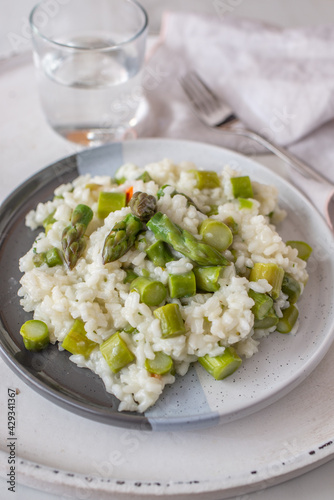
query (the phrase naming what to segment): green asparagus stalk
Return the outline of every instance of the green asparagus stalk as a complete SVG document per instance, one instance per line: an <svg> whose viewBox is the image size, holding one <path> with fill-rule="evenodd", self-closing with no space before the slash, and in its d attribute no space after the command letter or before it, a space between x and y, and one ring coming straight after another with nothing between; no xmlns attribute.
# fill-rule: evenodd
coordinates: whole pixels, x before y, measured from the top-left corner
<svg viewBox="0 0 334 500"><path fill-rule="evenodd" d="M242 363L241 359L236 352L232 347L226 347L224 352L220 355L211 358L208 354L203 357L198 358L199 363L217 380L221 380L227 377L235 372L239 368Z"/></svg>
<svg viewBox="0 0 334 500"><path fill-rule="evenodd" d="M273 306L273 299L268 295L264 293L255 292L254 290L250 289L248 292L249 297L254 300L254 306L252 307L252 311L256 320L263 320L268 314Z"/></svg>
<svg viewBox="0 0 334 500"><path fill-rule="evenodd" d="M66 350L75 355L82 355L87 359L93 350L98 344L86 337L85 323L80 319L76 319L73 324L71 328L68 332L62 343L62 347Z"/></svg>
<svg viewBox="0 0 334 500"><path fill-rule="evenodd" d="M131 291L136 291L139 293L141 302L149 306L157 306L162 303L165 299L167 295L167 291L165 287L162 282L141 276L132 281L131 286Z"/></svg>
<svg viewBox="0 0 334 500"><path fill-rule="evenodd" d="M218 282L222 272L223 268L222 266L206 266L204 267L196 267L193 271L195 275L196 282L196 286L199 291L210 292L215 292L219 290L220 286Z"/></svg>
<svg viewBox="0 0 334 500"><path fill-rule="evenodd" d="M240 176L238 177L232 177L231 180L233 194L234 198L254 198L252 186L249 176Z"/></svg>
<svg viewBox="0 0 334 500"><path fill-rule="evenodd" d="M215 171L209 171L191 170L191 171L194 175L196 179L196 187L201 190L204 189L213 189L217 187L220 187L220 181L218 175Z"/></svg>
<svg viewBox="0 0 334 500"><path fill-rule="evenodd" d="M105 219L110 213L115 211L120 210L126 205L126 194L123 192L103 192L103 191L99 193L98 205L97 210L97 216L101 219Z"/></svg>
<svg viewBox="0 0 334 500"><path fill-rule="evenodd" d="M172 358L168 355L161 351L157 351L155 355L154 359L145 359L145 367L147 371L153 374L158 375L163 375L170 372L173 368L173 362Z"/></svg>
<svg viewBox="0 0 334 500"><path fill-rule="evenodd" d="M231 229L223 222L208 218L201 223L199 230L204 242L212 246L221 252L225 250L232 244L233 240L233 235Z"/></svg>
<svg viewBox="0 0 334 500"><path fill-rule="evenodd" d="M55 210L47 216L43 221L43 223L42 223L45 230L45 234L47 234L49 230L56 221L55 217L54 219Z"/></svg>
<svg viewBox="0 0 334 500"><path fill-rule="evenodd" d="M254 319L254 329L267 329L277 325L279 320L279 319L274 310L274 307L272 307L263 319Z"/></svg>
<svg viewBox="0 0 334 500"><path fill-rule="evenodd" d="M153 196L143 192L137 190L133 195L130 201L129 205L133 214L141 220L141 221L146 222L153 216L156 210L156 198Z"/></svg>
<svg viewBox="0 0 334 500"><path fill-rule="evenodd" d="M69 268L73 269L79 259L85 250L86 243L84 237L87 227L93 217L93 212L87 205L79 204L73 211L71 219L71 224L64 229L62 236L62 245L65 261Z"/></svg>
<svg viewBox="0 0 334 500"><path fill-rule="evenodd" d="M124 269L126 273L126 277L123 279L123 283L126 284L126 283L130 283L136 279L137 277L138 279L138 274L136 273L131 269Z"/></svg>
<svg viewBox="0 0 334 500"><path fill-rule="evenodd" d="M54 247L52 248L46 252L46 262L48 266L48 267L52 267L63 264L62 256L61 252L58 248Z"/></svg>
<svg viewBox="0 0 334 500"><path fill-rule="evenodd" d="M233 235L236 235L238 232L238 224L234 219L232 216L228 216L224 221L224 222L230 229Z"/></svg>
<svg viewBox="0 0 334 500"><path fill-rule="evenodd" d="M179 274L169 274L168 282L169 292L171 298L178 298L189 297L195 295L196 291L196 282L195 275L192 271Z"/></svg>
<svg viewBox="0 0 334 500"><path fill-rule="evenodd" d="M313 250L312 247L305 242L303 241L291 240L286 242L286 245L291 247L297 249L298 253L298 257L303 260L306 261L308 260Z"/></svg>
<svg viewBox="0 0 334 500"><path fill-rule="evenodd" d="M274 300L278 298L280 293L284 275L284 270L275 263L263 263L259 262L255 263L251 271L249 279L251 281L257 281L260 279L266 279L273 289L268 293Z"/></svg>
<svg viewBox="0 0 334 500"><path fill-rule="evenodd" d="M138 217L136 217L132 214L128 214L123 220L115 224L105 240L102 254L103 262L104 264L115 261L123 255L134 245L137 235L143 228L143 224Z"/></svg>
<svg viewBox="0 0 334 500"><path fill-rule="evenodd" d="M21 326L20 333L23 339L24 344L26 349L32 351L39 351L47 347L49 343L49 331L47 325L43 321L37 320L28 320Z"/></svg>
<svg viewBox="0 0 334 500"><path fill-rule="evenodd" d="M278 323L277 324L277 331L284 334L289 333L290 333L296 323L297 320L299 315L299 312L296 306L292 304L288 308L283 310L282 313L283 313L283 317L279 319Z"/></svg>
<svg viewBox="0 0 334 500"><path fill-rule="evenodd" d="M164 214L158 212L148 221L147 226L155 235L156 239L164 241L172 246L174 249L195 262L199 265L228 265L229 263L222 255L220 252L211 246L196 239L192 234L176 225Z"/></svg>
<svg viewBox="0 0 334 500"><path fill-rule="evenodd" d="M295 304L297 301L301 293L301 287L299 283L294 277L287 273L285 273L283 278L282 287L282 292L287 295L288 295L288 299L290 303L291 304Z"/></svg>
<svg viewBox="0 0 334 500"><path fill-rule="evenodd" d="M146 249L146 253L149 259L153 262L155 266L165 267L166 263L174 260L173 256L167 245L162 241L156 241Z"/></svg>
<svg viewBox="0 0 334 500"><path fill-rule="evenodd" d="M103 342L100 346L100 350L103 356L107 362L112 372L116 373L126 366L130 363L134 361L135 357L134 355L127 345L127 343L123 339L120 334L120 332L117 332Z"/></svg>
<svg viewBox="0 0 334 500"><path fill-rule="evenodd" d="M169 303L154 310L153 315L160 320L160 325L162 334L162 338L172 338L184 334L186 331L183 319L178 304L174 303Z"/></svg>

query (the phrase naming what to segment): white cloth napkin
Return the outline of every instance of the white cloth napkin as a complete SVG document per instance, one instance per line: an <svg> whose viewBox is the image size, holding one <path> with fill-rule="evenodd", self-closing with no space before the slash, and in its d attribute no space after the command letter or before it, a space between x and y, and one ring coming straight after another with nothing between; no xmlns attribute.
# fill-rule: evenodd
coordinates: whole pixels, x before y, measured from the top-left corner
<svg viewBox="0 0 334 500"><path fill-rule="evenodd" d="M208 16L197 14L169 12L164 15L160 38L148 58L144 72L143 84L147 103L146 115L138 126L138 135L168 137L196 140L216 144L250 153L260 151L253 141L223 134L219 129L210 129L201 123L192 110L179 82L179 78L188 70L195 69L210 87L228 103L246 126L266 136L273 141L286 147L334 182L334 25L291 29L284 29L251 20L230 17ZM323 212L324 199L332 193L327 189L315 189L313 184L304 183L304 178L293 173L293 179L296 184L302 183L305 191L311 191L319 201Z"/></svg>

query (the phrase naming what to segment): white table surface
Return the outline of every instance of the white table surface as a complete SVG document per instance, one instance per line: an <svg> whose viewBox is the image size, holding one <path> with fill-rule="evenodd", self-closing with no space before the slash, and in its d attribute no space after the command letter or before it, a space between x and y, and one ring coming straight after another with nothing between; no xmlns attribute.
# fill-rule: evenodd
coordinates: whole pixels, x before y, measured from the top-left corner
<svg viewBox="0 0 334 500"><path fill-rule="evenodd" d="M16 186L40 169L58 159L73 153L80 148L57 136L47 125L40 110L32 66L29 55L13 57L0 63L0 107L1 111L0 126L0 202L4 199ZM289 26L299 24L310 24L324 22L334 18L334 2L323 0L304 1L296 0L292 4L291 0L223 0L233 15L245 15L259 18ZM280 500L284 498L293 498L297 500L332 500L334 496L334 459L308 473L289 481L262 491L237 497L235 500ZM6 16L0 16L0 33L5 34L0 40L0 54L8 53L14 47L8 45L8 33L23 33L24 16L34 2L30 0L18 1L14 13L11 0L0 0L0 6L6 7ZM6 481L0 477L0 499L5 500L14 498L18 500L52 500L60 497L46 491L42 492L17 484L15 495L7 490ZM162 8L179 8L180 2L173 1L161 2L154 0L143 0L143 4L148 8L152 24L152 31L157 32L159 25ZM182 10L201 10L210 12L214 3L196 0L182 2ZM282 171L282 165L277 159L270 156L261 156L260 161L277 171ZM0 400L0 408L4 406L4 401Z"/></svg>

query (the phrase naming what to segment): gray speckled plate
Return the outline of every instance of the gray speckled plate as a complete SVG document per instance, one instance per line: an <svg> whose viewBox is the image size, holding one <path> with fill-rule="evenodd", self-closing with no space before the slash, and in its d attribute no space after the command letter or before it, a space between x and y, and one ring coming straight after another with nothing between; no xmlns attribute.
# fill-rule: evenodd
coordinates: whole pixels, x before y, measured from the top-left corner
<svg viewBox="0 0 334 500"><path fill-rule="evenodd" d="M1 354L7 363L31 386L50 400L85 417L123 427L160 430L209 426L239 418L261 409L282 397L305 379L323 358L333 339L334 312L333 307L334 285L333 236L320 215L308 201L290 184L264 167L247 158L228 150L204 144L172 140L149 139L107 145L99 148L87 150L48 166L19 187L2 205L0 219L0 302L1 306L0 341ZM261 342L258 354L246 361L232 377L220 382L215 381L199 366L193 367L185 377L177 379L173 386L167 386L159 402L143 415L117 412L118 401L105 391L102 381L88 370L80 369L70 362L67 354L52 346L41 353L30 353L25 350L19 334L20 325L32 316L21 309L17 295L20 276L18 260L30 247L36 235L24 226L25 214L40 201L44 202L52 197L55 187L84 173L113 175L115 169L125 162L133 162L141 166L167 157L176 162L183 160L193 161L202 168L218 169L227 162L259 182L274 184L279 188L281 206L287 210L289 216L279 229L283 239L304 239L315 249L308 265L310 278L300 304L300 327L296 336L273 334Z"/></svg>

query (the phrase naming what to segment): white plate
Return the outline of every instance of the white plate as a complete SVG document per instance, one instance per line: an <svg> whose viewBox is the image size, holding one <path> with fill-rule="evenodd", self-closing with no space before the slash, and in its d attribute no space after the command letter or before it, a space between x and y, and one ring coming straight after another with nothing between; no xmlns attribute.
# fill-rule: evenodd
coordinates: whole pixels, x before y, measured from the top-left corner
<svg viewBox="0 0 334 500"><path fill-rule="evenodd" d="M166 498L172 493L178 497L206 492L208 498L220 498L257 487L264 481L274 482L329 458L332 454L333 420L327 419L318 410L321 400L323 408L326 404L327 382L318 389L314 386L318 374L324 375L324 365L331 374L330 352L318 369L303 383L304 379L314 370L329 348L333 337L333 264L330 253L333 249L333 237L321 217L301 194L285 181L251 160L227 150L202 144L158 139L125 143L80 153L78 164L80 173L94 168L93 173L99 173L115 161L119 164L128 160L141 165L167 156L175 161L192 160L199 166L211 169L218 168L227 162L260 182L276 184L280 191L281 206L289 212L288 220L283 224L281 233L285 239L304 239L314 247L314 255L309 264L310 279L301 302L301 324L297 336L273 334L261 344L260 352L245 364L236 378L224 384L224 390L219 389L219 397L212 381L205 380L201 384L181 381L178 394L175 386L167 396L168 405L160 405L165 409L162 415L154 416L154 409L146 415L153 428L175 430L175 424L185 426L225 422L225 425L196 432L151 433L116 429L82 418L50 404L14 378L21 391L22 412L39 420L39 431L35 441L29 433L29 421L22 424L21 456L33 461L42 456L41 449L53 449L53 456L42 459L42 465L66 469L64 473L54 473L39 469L25 463L20 466L27 482L42 479L65 488L83 487L102 492L112 492L120 498L130 498L140 494L147 498L156 493ZM196 387L201 394L205 393L208 411L198 415L194 409ZM43 412L44 422L35 407L30 406L35 402ZM192 393L192 398L185 399L188 391ZM172 403L173 415L167 411ZM69 471L75 471L74 476L68 476ZM89 482L82 475L89 474ZM298 389L285 395L298 385ZM181 405L182 413L176 414ZM319 420L315 426L315 414ZM30 403L24 395L29 395Z"/></svg>

